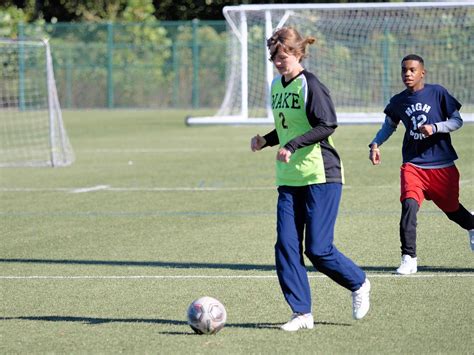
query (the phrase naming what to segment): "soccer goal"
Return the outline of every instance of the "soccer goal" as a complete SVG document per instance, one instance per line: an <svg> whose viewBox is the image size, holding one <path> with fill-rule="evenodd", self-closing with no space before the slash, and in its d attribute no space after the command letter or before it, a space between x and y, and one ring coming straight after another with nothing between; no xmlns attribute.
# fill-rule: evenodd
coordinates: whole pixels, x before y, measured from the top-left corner
<svg viewBox="0 0 474 355"><path fill-rule="evenodd" d="M54 78L52 58L48 41L0 39L0 167L33 166L51 166L55 167L70 165L74 159L74 154L64 127Z"/></svg>
<svg viewBox="0 0 474 355"><path fill-rule="evenodd" d="M221 106L214 117L187 117L187 124L268 124L273 122L269 101L269 87L275 73L266 48L266 41L275 29L285 26L295 26L301 34L316 36L316 43L308 48L310 56L302 63L309 70L315 73L330 90L335 104L340 123L360 123L383 122L383 110L390 97L404 89L400 76L400 61L405 55L415 53L424 57L427 70L426 82L438 83L444 86L463 103L462 116L467 121L474 121L474 92L473 87L474 61L474 2L411 2L405 3L297 4L224 6L223 12L227 22L229 35L227 59L226 92Z"/></svg>

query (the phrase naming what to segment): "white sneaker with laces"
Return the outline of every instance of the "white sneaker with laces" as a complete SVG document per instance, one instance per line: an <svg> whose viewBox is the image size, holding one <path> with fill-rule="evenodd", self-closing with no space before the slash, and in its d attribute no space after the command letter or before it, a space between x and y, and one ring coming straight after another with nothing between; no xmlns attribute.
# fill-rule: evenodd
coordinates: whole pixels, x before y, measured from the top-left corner
<svg viewBox="0 0 474 355"><path fill-rule="evenodd" d="M469 230L469 235L471 250L474 251L474 229L470 229L472 230Z"/></svg>
<svg viewBox="0 0 474 355"><path fill-rule="evenodd" d="M314 321L313 317L311 313L303 314L297 313L293 313L293 314L288 322L281 326L281 329L285 331L297 331L300 329L313 329L314 325Z"/></svg>
<svg viewBox="0 0 474 355"><path fill-rule="evenodd" d="M406 275L413 274L417 272L417 259L416 257L412 257L408 255L402 255L401 263L400 267L396 269L396 273L402 275Z"/></svg>
<svg viewBox="0 0 474 355"><path fill-rule="evenodd" d="M370 293L371 287L370 282L367 278L363 285L356 291L352 292L352 299L353 319L359 320L365 317L369 310L370 306Z"/></svg>

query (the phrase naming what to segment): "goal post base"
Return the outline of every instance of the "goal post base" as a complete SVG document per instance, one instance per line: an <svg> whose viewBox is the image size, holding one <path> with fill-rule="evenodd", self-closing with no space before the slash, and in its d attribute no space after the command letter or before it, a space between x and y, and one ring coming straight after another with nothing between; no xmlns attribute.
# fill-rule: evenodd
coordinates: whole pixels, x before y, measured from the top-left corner
<svg viewBox="0 0 474 355"><path fill-rule="evenodd" d="M257 118L238 116L218 116L198 117L192 117L190 116L186 117L185 122L186 126L205 125L274 125L274 121L273 118L267 118L263 117ZM382 123L384 119L384 114L368 113L354 113L342 112L337 114L338 120L338 124L361 124Z"/></svg>
<svg viewBox="0 0 474 355"><path fill-rule="evenodd" d="M196 117L189 116L185 118L185 126L212 125L226 125L230 126L253 125L273 125L274 122L273 118L248 118L240 116L218 116ZM365 113L361 112L357 113L345 112L337 113L338 120L338 124L343 125L374 124L382 124L386 116L382 113ZM474 123L474 113L461 113L461 116L464 122L469 123Z"/></svg>
<svg viewBox="0 0 474 355"><path fill-rule="evenodd" d="M274 124L273 119L265 118L248 118L240 116L220 116L198 117L194 117L188 116L185 120L186 126L205 125L270 125Z"/></svg>

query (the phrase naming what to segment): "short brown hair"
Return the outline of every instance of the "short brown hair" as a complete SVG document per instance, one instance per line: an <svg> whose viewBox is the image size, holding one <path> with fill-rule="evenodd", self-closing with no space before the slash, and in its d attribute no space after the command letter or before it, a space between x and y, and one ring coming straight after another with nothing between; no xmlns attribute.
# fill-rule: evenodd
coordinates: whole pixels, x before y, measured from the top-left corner
<svg viewBox="0 0 474 355"><path fill-rule="evenodd" d="M307 57L307 45L312 44L317 40L315 38L310 36L306 37L302 37L296 29L292 27L283 27L276 30L273 34L267 41L267 47L270 52L270 61L273 61L277 53L280 48L286 53L291 54L296 56L300 56L300 60Z"/></svg>

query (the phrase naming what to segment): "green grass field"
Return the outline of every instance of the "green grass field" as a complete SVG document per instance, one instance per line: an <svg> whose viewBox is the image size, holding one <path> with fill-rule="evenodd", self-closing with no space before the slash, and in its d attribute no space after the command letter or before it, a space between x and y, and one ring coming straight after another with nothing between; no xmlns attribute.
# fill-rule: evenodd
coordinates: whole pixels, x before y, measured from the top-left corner
<svg viewBox="0 0 474 355"><path fill-rule="evenodd" d="M65 111L64 116L77 161L68 168L9 168L0 170L0 292L0 354L44 353L281 354L338 353L471 354L474 348L473 327L474 254L470 251L467 233L451 222L430 202L425 202L419 215L419 273L408 277L399 277L392 274L399 262L398 221L399 217L399 172L402 128L382 148L382 165L374 168L369 162L367 145L379 125L340 126L334 136L336 145L345 165L346 181L336 231L336 245L367 271L372 284L371 310L366 318L357 322L352 320L350 293L318 273L310 271L315 329L288 334L277 329L291 314L281 294L275 274L273 251L275 236L276 191L273 185L275 149L254 153L249 151L249 139L256 133L266 133L271 127L184 127L184 118L189 112L167 111ZM198 336L186 325L185 312L191 300L205 295L216 297L225 304L228 314L227 326L216 336ZM461 200L467 208L474 209L474 125L467 124L452 135L460 159L457 164L461 174Z"/></svg>

